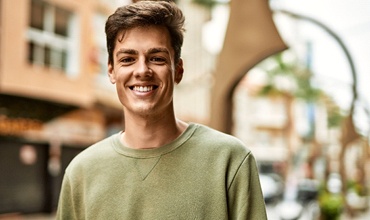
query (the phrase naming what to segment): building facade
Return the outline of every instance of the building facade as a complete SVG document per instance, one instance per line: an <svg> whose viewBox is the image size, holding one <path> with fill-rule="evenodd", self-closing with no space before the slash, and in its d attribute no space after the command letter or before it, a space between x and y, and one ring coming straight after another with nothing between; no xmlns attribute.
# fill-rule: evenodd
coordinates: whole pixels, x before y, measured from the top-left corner
<svg viewBox="0 0 370 220"><path fill-rule="evenodd" d="M122 111L113 86L109 82L106 69L107 55L105 48L104 26L106 18L115 8L110 1L86 0L77 1L71 0L0 0L0 214L13 213L51 212L55 210L64 169L73 157L91 144L122 128Z"/></svg>

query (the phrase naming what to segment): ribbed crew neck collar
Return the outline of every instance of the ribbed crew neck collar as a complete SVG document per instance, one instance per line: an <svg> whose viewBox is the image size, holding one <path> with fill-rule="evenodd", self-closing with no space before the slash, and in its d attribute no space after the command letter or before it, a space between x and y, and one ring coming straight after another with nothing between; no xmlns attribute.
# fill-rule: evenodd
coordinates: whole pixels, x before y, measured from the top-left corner
<svg viewBox="0 0 370 220"><path fill-rule="evenodd" d="M111 140L112 144L112 146L116 152L125 156L135 158L151 158L160 156L170 152L178 148L179 147L190 138L198 126L197 124L193 123L189 123L189 125L185 131L178 137L173 141L167 144L157 148L151 149L136 149L130 148L124 145L123 144L120 140L120 136L121 132L114 134Z"/></svg>

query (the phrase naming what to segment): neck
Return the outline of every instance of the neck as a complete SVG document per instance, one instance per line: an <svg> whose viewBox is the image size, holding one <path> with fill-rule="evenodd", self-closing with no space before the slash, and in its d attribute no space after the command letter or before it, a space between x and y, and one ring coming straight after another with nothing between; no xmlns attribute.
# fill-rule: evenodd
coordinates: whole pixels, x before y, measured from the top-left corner
<svg viewBox="0 0 370 220"><path fill-rule="evenodd" d="M125 113L125 131L122 133L121 140L127 147L138 149L146 149L157 148L162 146L173 141L184 132L188 125L188 124L182 121L175 118L174 114L167 114L163 117L150 117L152 118L138 116L132 117L128 114Z"/></svg>

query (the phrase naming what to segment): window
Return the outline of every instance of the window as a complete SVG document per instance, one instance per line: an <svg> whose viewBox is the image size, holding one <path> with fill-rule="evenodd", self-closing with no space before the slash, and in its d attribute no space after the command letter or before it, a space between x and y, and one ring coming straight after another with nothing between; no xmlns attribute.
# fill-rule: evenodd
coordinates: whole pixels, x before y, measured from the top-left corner
<svg viewBox="0 0 370 220"><path fill-rule="evenodd" d="M2 0L0 0L0 52L2 49L1 41L2 31L2 15L1 17L2 9L2 2L3 4ZM1 66L1 62L0 60L0 64Z"/></svg>
<svg viewBox="0 0 370 220"><path fill-rule="evenodd" d="M77 27L76 16L71 12L62 8L55 6L41 0L31 0L29 27L27 34L28 42L28 61L33 64L64 71L69 75L73 75L77 73L77 60L78 56L77 43Z"/></svg>
<svg viewBox="0 0 370 220"><path fill-rule="evenodd" d="M95 81L97 87L106 90L110 91L108 90L114 91L115 87L110 83L109 78L110 77L107 77L108 72L108 68L107 64L108 60L108 53L106 47L106 36L104 31L105 29L105 23L107 18L108 17L104 15L99 13L96 13L93 18L94 39L95 43L94 52L95 61L94 64L97 68L94 70L97 72Z"/></svg>
<svg viewBox="0 0 370 220"><path fill-rule="evenodd" d="M105 29L105 23L107 18L108 17L101 14L95 14L93 22L93 24L95 32L94 36L96 44L97 49L98 63L99 68L99 73L105 77L107 76L108 70L107 64L108 58L108 53L106 47L106 36L104 31Z"/></svg>

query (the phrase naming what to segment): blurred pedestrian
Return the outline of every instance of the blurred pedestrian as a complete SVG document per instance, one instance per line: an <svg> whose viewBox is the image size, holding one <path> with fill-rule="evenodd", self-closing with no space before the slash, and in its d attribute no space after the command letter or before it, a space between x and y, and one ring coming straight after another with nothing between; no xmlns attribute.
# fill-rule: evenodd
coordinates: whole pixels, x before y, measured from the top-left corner
<svg viewBox="0 0 370 220"><path fill-rule="evenodd" d="M118 96L124 111L124 131L115 134L89 147L73 159L66 170L61 191L57 214L57 219L71 220L76 219L207 219L243 219L262 220L267 219L256 163L252 153L237 139L200 124L183 122L175 116L173 104L173 92L175 84L181 83L183 75L183 61L180 56L183 41L184 23L183 13L174 2L167 0L162 1L139 1L119 8L107 20L105 29L107 38L108 58L108 74L111 82L115 84Z"/></svg>

